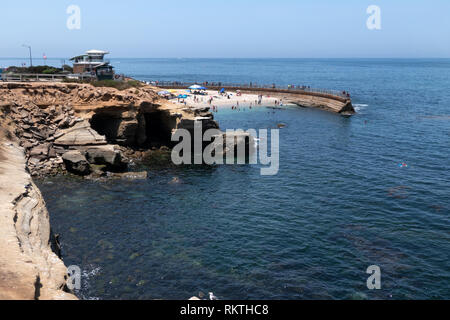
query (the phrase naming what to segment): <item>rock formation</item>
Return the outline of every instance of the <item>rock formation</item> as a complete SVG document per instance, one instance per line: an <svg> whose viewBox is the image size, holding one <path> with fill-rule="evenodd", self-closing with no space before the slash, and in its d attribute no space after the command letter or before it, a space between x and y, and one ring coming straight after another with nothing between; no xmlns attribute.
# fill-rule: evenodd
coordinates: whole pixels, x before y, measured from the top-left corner
<svg viewBox="0 0 450 320"><path fill-rule="evenodd" d="M203 130L219 128L208 108L196 109L173 104L158 97L154 88L147 86L137 89L122 91L111 88L96 88L88 84L38 83L0 83L0 143L0 299L77 299L72 294L65 292L67 276L67 270L62 261L50 249L50 223L44 200L32 180L32 176L40 176L68 172L80 175L103 174L108 178L131 179L147 179L147 172L129 173L125 172L130 157L154 149L169 150L173 133L180 129L193 130L195 123L201 122Z"/></svg>
<svg viewBox="0 0 450 320"><path fill-rule="evenodd" d="M67 277L67 270L63 263L52 251L50 247L50 226L48 214L44 201L39 191L32 181L30 176L26 169L26 163L23 149L19 147L18 143L0 134L0 258L0 300L9 299L37 299L41 300L52 299L77 299L73 295L64 291Z"/></svg>
<svg viewBox="0 0 450 320"><path fill-rule="evenodd" d="M147 86L141 88L122 91L112 88L97 88L87 84L41 83L0 83L0 109L3 117L13 123L14 131L26 153L27 166L33 176L53 174L68 171L86 176L92 171L85 165L104 165L107 171L123 171L126 167L128 159L123 154L124 149L149 149L172 145L171 138L174 131L181 128L192 128L195 121L201 121L205 130L219 127L208 108L196 109L175 105L158 97L154 88Z"/></svg>

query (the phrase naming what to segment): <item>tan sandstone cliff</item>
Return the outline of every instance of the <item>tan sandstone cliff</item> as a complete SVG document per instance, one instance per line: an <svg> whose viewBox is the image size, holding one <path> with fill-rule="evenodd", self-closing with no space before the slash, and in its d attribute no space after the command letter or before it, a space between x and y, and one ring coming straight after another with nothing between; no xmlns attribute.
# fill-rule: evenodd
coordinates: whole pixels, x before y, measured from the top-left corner
<svg viewBox="0 0 450 320"><path fill-rule="evenodd" d="M43 199L39 191L32 181L30 175L27 171L24 150L18 146L18 142L8 138L5 134L1 132L0 137L0 249L0 300L11 299L29 300L34 299L44 300L49 299L77 299L72 295L63 291L66 284L67 270L63 263L52 251L50 247L50 226L48 213Z"/></svg>

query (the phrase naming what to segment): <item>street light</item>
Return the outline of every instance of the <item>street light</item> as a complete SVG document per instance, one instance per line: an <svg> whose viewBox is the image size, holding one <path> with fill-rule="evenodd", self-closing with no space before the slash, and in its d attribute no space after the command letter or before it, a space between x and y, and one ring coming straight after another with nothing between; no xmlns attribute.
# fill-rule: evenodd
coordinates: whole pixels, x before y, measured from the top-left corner
<svg viewBox="0 0 450 320"><path fill-rule="evenodd" d="M34 66L33 65L32 58L32 51L31 46L25 45L22 46L25 47L29 49L30 59L30 67Z"/></svg>

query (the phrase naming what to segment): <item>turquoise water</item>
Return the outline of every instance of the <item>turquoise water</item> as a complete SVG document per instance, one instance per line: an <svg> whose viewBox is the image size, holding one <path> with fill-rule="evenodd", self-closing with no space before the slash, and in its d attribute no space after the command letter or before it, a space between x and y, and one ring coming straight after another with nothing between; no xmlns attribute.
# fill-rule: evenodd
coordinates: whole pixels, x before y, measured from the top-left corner
<svg viewBox="0 0 450 320"><path fill-rule="evenodd" d="M216 116L222 128L275 128L279 122L287 125L280 131L280 170L278 176L262 177L257 165L205 167L148 168L150 177L147 181L88 182L62 177L38 182L48 204L54 232L60 234L66 265L79 265L83 271L83 288L77 293L84 298L117 299L185 299L202 292L213 292L222 299L450 299L450 198L449 194L450 176L450 60L222 60L118 59L113 61L119 71L146 80L222 81L296 84L350 91L359 114L349 120L320 110L296 108L273 110L265 108L242 111L220 111ZM382 272L382 290L368 291L366 268L371 265L379 265ZM176 176L181 183L170 183Z"/></svg>

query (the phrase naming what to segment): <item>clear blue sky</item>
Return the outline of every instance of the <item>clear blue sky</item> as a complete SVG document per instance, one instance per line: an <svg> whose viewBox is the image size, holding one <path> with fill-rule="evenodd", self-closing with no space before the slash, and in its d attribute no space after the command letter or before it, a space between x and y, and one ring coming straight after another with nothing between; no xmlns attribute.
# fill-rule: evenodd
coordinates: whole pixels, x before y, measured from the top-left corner
<svg viewBox="0 0 450 320"><path fill-rule="evenodd" d="M450 0L285 0L272 1L264 0L199 0L193 1L171 0L130 0L126 1L86 0L27 0L10 1L2 1L0 25L0 57L24 57L27 53L26 49L21 47L24 43L32 45L34 57L42 57L44 51L49 58L69 57L91 49L105 49L111 51L111 57L271 57L291 58L366 57L450 57ZM367 7L373 4L379 5L382 11L382 31L371 31L366 28ZM71 3L81 7L81 30L67 30L66 25L67 17L66 10Z"/></svg>

